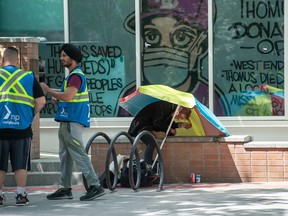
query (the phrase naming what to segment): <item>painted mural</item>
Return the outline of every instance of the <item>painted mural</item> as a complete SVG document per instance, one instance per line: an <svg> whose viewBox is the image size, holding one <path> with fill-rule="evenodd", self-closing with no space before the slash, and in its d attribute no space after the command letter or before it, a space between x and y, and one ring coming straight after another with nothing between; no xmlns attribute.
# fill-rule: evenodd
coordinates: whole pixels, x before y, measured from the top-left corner
<svg viewBox="0 0 288 216"><path fill-rule="evenodd" d="M213 53L209 53L214 59L213 63L214 79L214 113L218 116L284 116L284 108L284 4L284 0L266 0L262 1L240 0L214 0L213 5L213 14L211 18L213 22ZM203 104L207 106L209 101L208 85L208 0L142 0L141 25L141 35L142 85L155 84L163 84L182 91L190 92ZM135 13L126 9L118 23L117 34L126 35L128 43L121 43L121 41L103 41L99 43L90 43L84 42L77 44L81 50L84 57L82 65L87 78L91 104L91 117L122 117L130 115L117 105L117 100L136 90L136 78L135 57L131 54L135 53L135 42L130 38L135 36ZM64 70L59 59L59 51L62 44L45 44L41 46L41 58L45 63L45 81L54 88L59 89L64 76ZM42 117L54 117L55 108L48 98L48 103L41 113ZM118 7L119 12L122 7Z"/></svg>
<svg viewBox="0 0 288 216"><path fill-rule="evenodd" d="M208 34L207 30L208 26L208 5L207 0L173 0L168 1L152 0L142 0L142 11L141 16L142 24L142 65L143 63L142 85L153 84L163 84L182 91L191 92L200 101L208 106L208 90L207 79L208 81L207 62ZM127 31L134 34L135 32L135 14L133 13L126 18L124 25Z"/></svg>

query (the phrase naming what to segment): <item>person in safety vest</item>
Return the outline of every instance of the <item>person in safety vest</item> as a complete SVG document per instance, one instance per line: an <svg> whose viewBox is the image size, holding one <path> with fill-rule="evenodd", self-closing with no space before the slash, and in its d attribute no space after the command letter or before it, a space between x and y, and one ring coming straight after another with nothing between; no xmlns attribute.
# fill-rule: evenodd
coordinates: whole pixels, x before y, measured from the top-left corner
<svg viewBox="0 0 288 216"><path fill-rule="evenodd" d="M14 47L7 47L3 54L3 66L0 70L0 153L0 206L2 206L5 199L3 192L4 182L8 168L9 154L12 169L17 187L16 201L16 205L27 205L29 202L26 191L27 174L31 167L30 155L31 149L31 142L33 134L31 126L35 114L38 114L46 102L44 94L38 81L32 71L26 71L18 68L18 50Z"/></svg>
<svg viewBox="0 0 288 216"><path fill-rule="evenodd" d="M86 79L82 70L79 64L82 59L82 55L79 49L75 46L71 44L64 44L61 48L61 61L63 65L69 69L69 75L65 78L60 91L53 90L44 83L40 83L44 92L49 94L58 101L58 106L56 114L55 121L60 122L60 125L58 133L59 141L59 155L61 163L61 181L59 189L46 197L50 200L67 199L74 199L71 190L72 169L75 161L77 168L82 172L86 179L89 186L86 194L80 197L81 201L93 200L98 197L102 196L106 193L101 184L98 176L95 172L83 145L82 134L83 127L90 127L90 119L89 98Z"/></svg>

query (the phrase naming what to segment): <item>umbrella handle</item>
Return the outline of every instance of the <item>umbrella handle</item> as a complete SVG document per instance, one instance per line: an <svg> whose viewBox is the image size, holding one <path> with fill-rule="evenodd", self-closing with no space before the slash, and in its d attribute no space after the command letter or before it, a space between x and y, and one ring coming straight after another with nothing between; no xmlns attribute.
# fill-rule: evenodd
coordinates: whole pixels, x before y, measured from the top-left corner
<svg viewBox="0 0 288 216"><path fill-rule="evenodd" d="M161 150L167 138L171 128L173 122L176 116L177 115L180 108L180 105L178 105L174 113L170 123L167 130L164 138L161 143L160 147L160 151ZM152 167L153 168L158 158L158 154L157 154L153 162Z"/></svg>

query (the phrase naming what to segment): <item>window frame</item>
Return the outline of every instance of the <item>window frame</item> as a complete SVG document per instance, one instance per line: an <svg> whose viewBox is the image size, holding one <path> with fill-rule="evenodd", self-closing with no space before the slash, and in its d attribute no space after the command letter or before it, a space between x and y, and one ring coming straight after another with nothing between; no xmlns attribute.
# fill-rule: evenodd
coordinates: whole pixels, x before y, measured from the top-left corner
<svg viewBox="0 0 288 216"><path fill-rule="evenodd" d="M275 141L280 140L286 140L284 131L282 130L288 128L288 112L285 112L284 116L242 116L228 117L224 116L218 117L225 127L230 131L232 135L243 134L248 134L254 136L257 141L259 139L267 141L271 140ZM114 130L127 130L132 118L128 117L110 117L108 118L95 118L91 119L91 129L99 131L104 131L107 129ZM138 0L135 3L136 31L136 48L135 52L136 58L136 85L139 86L141 82L141 49L140 14L141 9L140 5L142 1ZM208 53L213 53L213 24L212 15L213 9L212 5L215 0L208 0L208 38L209 44L208 49ZM68 0L63 0L64 8L64 32L65 42L69 43L69 33ZM209 96L213 95L213 55L208 55L208 59L209 67L208 65L209 87ZM42 119L41 122L44 127L58 126L53 119ZM288 38L288 14L284 12L284 38ZM288 87L284 88L285 100L285 110L288 110ZM284 55L284 62L287 62L284 66L284 74L287 73L288 61L288 55ZM284 53L288 53L288 44L284 41ZM288 3L284 2L284 10L288 12ZM210 108L212 111L214 107L212 99L209 103ZM284 76L284 87L288 80L288 76Z"/></svg>
<svg viewBox="0 0 288 216"><path fill-rule="evenodd" d="M208 0L208 54L208 72L208 78L209 76L208 84L209 98L213 98L209 101L209 109L214 111L214 97L213 97L214 91L213 86L214 82L213 65L213 55L209 54L213 53L213 4L215 0ZM141 21L140 17L142 0L136 0L135 3L135 17L136 27L135 31L136 43L136 48L135 52L136 58L136 87L139 87L141 84L141 32ZM285 112L284 116L231 116L221 116L217 117L222 121L224 120L231 121L265 121L269 120L273 121L277 120L286 121L288 120L288 112ZM69 44L69 15L68 0L63 0L64 8L64 42ZM288 30L287 13L284 13L284 38L288 38ZM285 110L288 110L288 100L286 99L288 94L288 87L284 89L285 100ZM288 49L288 43L284 43L284 53L286 53ZM284 10L288 12L288 3L284 2ZM286 82L288 84L288 76L284 76L284 87ZM284 63L284 74L286 73L288 65ZM288 55L284 55L284 62L288 62ZM117 119L119 117L108 117ZM68 73L67 69L65 73Z"/></svg>

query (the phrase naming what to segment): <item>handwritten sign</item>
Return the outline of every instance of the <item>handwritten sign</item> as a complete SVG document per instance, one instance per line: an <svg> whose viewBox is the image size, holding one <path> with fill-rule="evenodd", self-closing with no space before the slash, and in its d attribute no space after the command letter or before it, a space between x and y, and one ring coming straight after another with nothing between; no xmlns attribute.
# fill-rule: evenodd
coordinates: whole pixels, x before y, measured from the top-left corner
<svg viewBox="0 0 288 216"><path fill-rule="evenodd" d="M80 64L86 77L90 100L90 111L91 117L106 117L113 116L116 108L119 95L125 84L125 60L120 47L114 46L97 46L94 44L82 44L78 46L82 53L83 57L82 63ZM40 47L41 60L45 60L44 71L46 84L52 88L60 89L65 76L65 70L63 67L59 58L62 44L41 44ZM56 105L52 103L51 97L47 94L47 103L41 112L41 117L53 118L57 109Z"/></svg>
<svg viewBox="0 0 288 216"><path fill-rule="evenodd" d="M284 0L267 1L245 0L229 2L221 0L217 2L217 16L214 26L215 32L214 61L215 83L221 96L220 98L229 108L227 115L267 116L274 115L284 115L284 94L284 83Z"/></svg>

